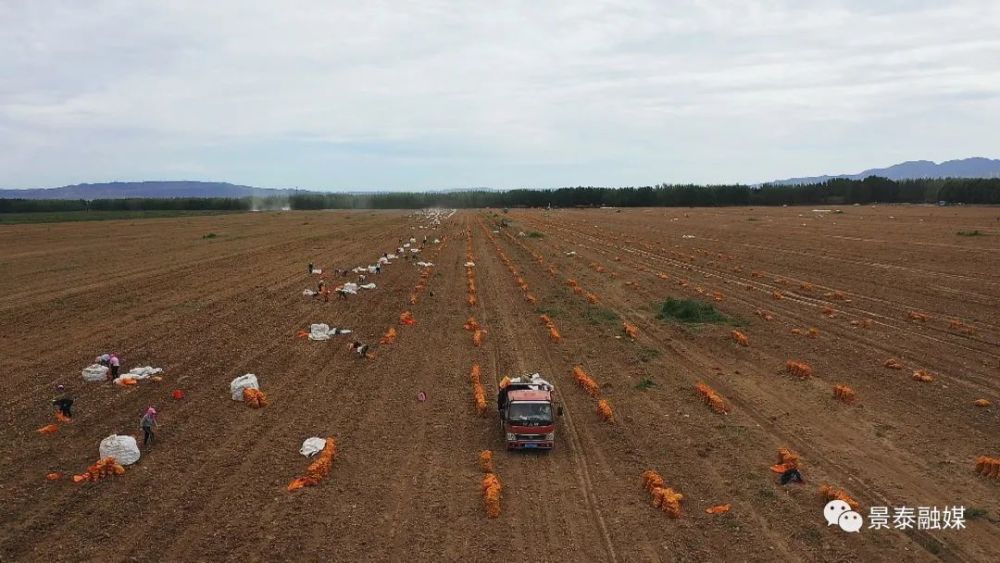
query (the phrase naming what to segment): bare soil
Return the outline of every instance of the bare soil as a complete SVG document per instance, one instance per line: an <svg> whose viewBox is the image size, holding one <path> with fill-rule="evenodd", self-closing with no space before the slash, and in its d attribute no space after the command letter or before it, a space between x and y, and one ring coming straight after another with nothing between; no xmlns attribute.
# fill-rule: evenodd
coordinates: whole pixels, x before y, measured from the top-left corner
<svg viewBox="0 0 1000 563"><path fill-rule="evenodd" d="M970 207L845 207L840 215L796 208L463 211L432 232L420 216L401 212L295 212L0 227L0 561L133 560L757 561L993 561L1000 550L1000 481L975 474L974 457L1000 453L1000 209ZM468 373L478 362L491 408L499 378L537 371L555 383L563 411L553 452L506 453L496 413L476 416ZM820 484L844 488L867 511L870 506L963 506L977 514L963 530L842 532L823 521ZM407 237L445 239L420 253L436 265L415 305L408 301L422 269L401 259L373 277L378 289L327 303L301 296L319 278L306 272L308 261L327 271L369 264ZM137 434L139 415L151 404L160 410L157 440L124 475L83 485L68 479L98 459L98 442L110 433ZM116 351L128 368L149 365L165 368L164 381L126 388L82 381L79 371L104 351ZM297 450L307 436L335 436L338 451L329 476L317 486L290 493L285 488L309 463ZM734 324L691 326L656 318L667 297L699 299L735 320ZM343 335L325 343L294 338L314 321L348 327L373 346L374 358L356 359ZM640 474L654 468L685 499L679 520L652 507ZM503 489L500 518L485 517L477 455L490 448ZM229 381L245 373L256 373L271 404L257 411L229 399ZM780 486L770 469L781 446L799 452L806 484ZM77 399L75 418L50 436L35 430L54 421L49 402L63 383ZM614 411L614 424L606 422L570 372L577 364L590 373ZM724 397L730 414L713 412L693 389L703 381ZM478 305L466 305L467 242L471 236ZM461 325L472 314L488 331L480 348ZM789 358L811 364L814 376L802 380L784 371ZM859 400L850 406L833 398L835 384L852 386ZM506 256L537 301L531 304L502 258ZM563 338L552 343L540 315L552 317ZM400 333L395 345L376 344L391 325ZM571 290L568 278L597 298L596 304ZM418 324L399 327L398 316L408 309ZM705 508L728 503L728 514L706 515ZM910 377L919 368L934 375L929 384ZM748 348L731 338L734 327L748 336ZM622 332L626 320L639 330L634 341ZM890 356L904 364L901 371L882 366ZM950 319L975 328L974 333L949 327ZM59 482L45 479L52 470L66 474ZM186 391L183 401L169 398L174 388ZM494 234L501 217L514 224ZM957 236L977 228L988 236Z"/></svg>

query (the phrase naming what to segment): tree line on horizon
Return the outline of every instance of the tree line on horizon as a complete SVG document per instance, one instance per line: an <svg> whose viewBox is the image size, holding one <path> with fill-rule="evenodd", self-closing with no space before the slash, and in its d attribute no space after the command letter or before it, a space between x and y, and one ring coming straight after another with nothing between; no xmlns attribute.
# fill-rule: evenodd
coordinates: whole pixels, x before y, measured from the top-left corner
<svg viewBox="0 0 1000 563"><path fill-rule="evenodd" d="M29 212L195 210L240 211L289 208L299 210L340 209L418 209L432 207L464 208L503 207L686 207L806 205L839 205L881 203L927 203L1000 204L1000 178L938 179L893 180L872 176L863 180L833 179L818 184L802 185L660 185L634 188L576 187L545 190L517 189L506 191L474 190L447 193L433 192L392 192L367 194L307 193L271 198L142 198L71 200L0 199L0 213Z"/></svg>

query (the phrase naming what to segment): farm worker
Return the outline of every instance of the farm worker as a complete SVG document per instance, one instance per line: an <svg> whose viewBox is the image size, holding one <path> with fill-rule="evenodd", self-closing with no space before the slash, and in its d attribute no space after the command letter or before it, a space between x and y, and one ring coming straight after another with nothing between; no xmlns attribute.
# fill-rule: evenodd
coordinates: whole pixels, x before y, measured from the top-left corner
<svg viewBox="0 0 1000 563"><path fill-rule="evenodd" d="M311 262L309 262L308 265L308 273L311 274L313 273L314 268L314 264Z"/></svg>
<svg viewBox="0 0 1000 563"><path fill-rule="evenodd" d="M320 279L319 283L318 284L318 289L317 294L323 294L325 287L326 283L324 279Z"/></svg>
<svg viewBox="0 0 1000 563"><path fill-rule="evenodd" d="M140 421L140 428L144 433L144 439L143 444L144 446L155 439L154 432L154 428L158 428L158 423L156 419L157 412L154 407L150 406Z"/></svg>
<svg viewBox="0 0 1000 563"><path fill-rule="evenodd" d="M791 482L793 483L804 484L804 480L801 474L797 468L790 468L785 471L780 475L779 479L780 485L785 485Z"/></svg>
<svg viewBox="0 0 1000 563"><path fill-rule="evenodd" d="M375 267L375 272L376 274L380 274L381 270L381 263L377 263Z"/></svg>
<svg viewBox="0 0 1000 563"><path fill-rule="evenodd" d="M120 367L120 361L116 354L112 353L109 360L110 370L110 376L112 380L117 379Z"/></svg>
<svg viewBox="0 0 1000 563"><path fill-rule="evenodd" d="M111 354L105 353L95 358L95 362L103 366L108 366L110 360Z"/></svg>
<svg viewBox="0 0 1000 563"><path fill-rule="evenodd" d="M56 406L62 415L68 418L72 418L72 413L71 411L74 401L65 390L64 385L57 385L57 391L59 392L59 396L52 400L52 404Z"/></svg>
<svg viewBox="0 0 1000 563"><path fill-rule="evenodd" d="M354 341L348 346L360 357L364 357L367 353L369 346L358 341Z"/></svg>

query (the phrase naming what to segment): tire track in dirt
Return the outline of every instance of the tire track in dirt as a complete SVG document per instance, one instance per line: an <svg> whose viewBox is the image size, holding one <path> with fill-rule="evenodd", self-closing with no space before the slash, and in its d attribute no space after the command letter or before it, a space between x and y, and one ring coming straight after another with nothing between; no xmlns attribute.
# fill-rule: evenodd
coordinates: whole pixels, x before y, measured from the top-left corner
<svg viewBox="0 0 1000 563"><path fill-rule="evenodd" d="M524 321L529 315L516 315L517 322L511 320L511 311L523 307L520 296L511 296L512 290L501 289L511 281L495 256L495 251L483 242L481 237L473 237L479 243L476 249L480 299L483 304L481 323L492 328L495 336L491 338L497 358L493 365L507 366L517 375L539 371L552 380L558 371L548 349L549 344L538 337L537 327ZM562 431L570 434L569 454L572 458L570 470L576 475L581 488L587 517L602 539L602 549L607 560L618 561L618 554L608 534L604 520L596 503L590 476L586 466L589 462L576 428L572 423L565 387L558 392L566 420ZM523 493L530 485L537 485L543 497L547 495L546 488L550 480L558 482L559 477L567 468L559 469L556 465L564 465L568 460L558 442L555 450L536 456L521 455L508 453L505 459L510 460L517 456L519 462L534 458L546 464L547 482L535 482L522 472L514 472L515 476L505 478L514 484L514 494ZM574 534L572 530L559 529L558 519L547 510L549 526L546 545L558 552L569 548L560 539L561 532L570 532L574 537L573 545L578 546L588 534ZM559 497L572 506L572 493L561 492ZM504 467L518 467L519 464L507 462ZM524 510L523 505L515 504L515 510ZM493 370L494 376L498 376L500 372ZM491 395L495 394L495 385Z"/></svg>

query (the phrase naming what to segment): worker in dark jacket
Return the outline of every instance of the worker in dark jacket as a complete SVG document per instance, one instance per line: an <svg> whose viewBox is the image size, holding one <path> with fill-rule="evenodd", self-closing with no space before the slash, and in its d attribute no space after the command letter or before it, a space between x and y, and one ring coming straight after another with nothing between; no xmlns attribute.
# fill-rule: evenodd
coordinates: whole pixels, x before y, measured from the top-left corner
<svg viewBox="0 0 1000 563"><path fill-rule="evenodd" d="M59 393L58 397L52 400L52 404L56 406L58 410L65 418L72 418L72 406L74 402L73 398L65 391L65 387L62 385L58 385L57 389Z"/></svg>
<svg viewBox="0 0 1000 563"><path fill-rule="evenodd" d="M349 345L350 349L356 353L359 358L363 358L367 356L369 349L369 345L360 343L359 341L354 341Z"/></svg>

